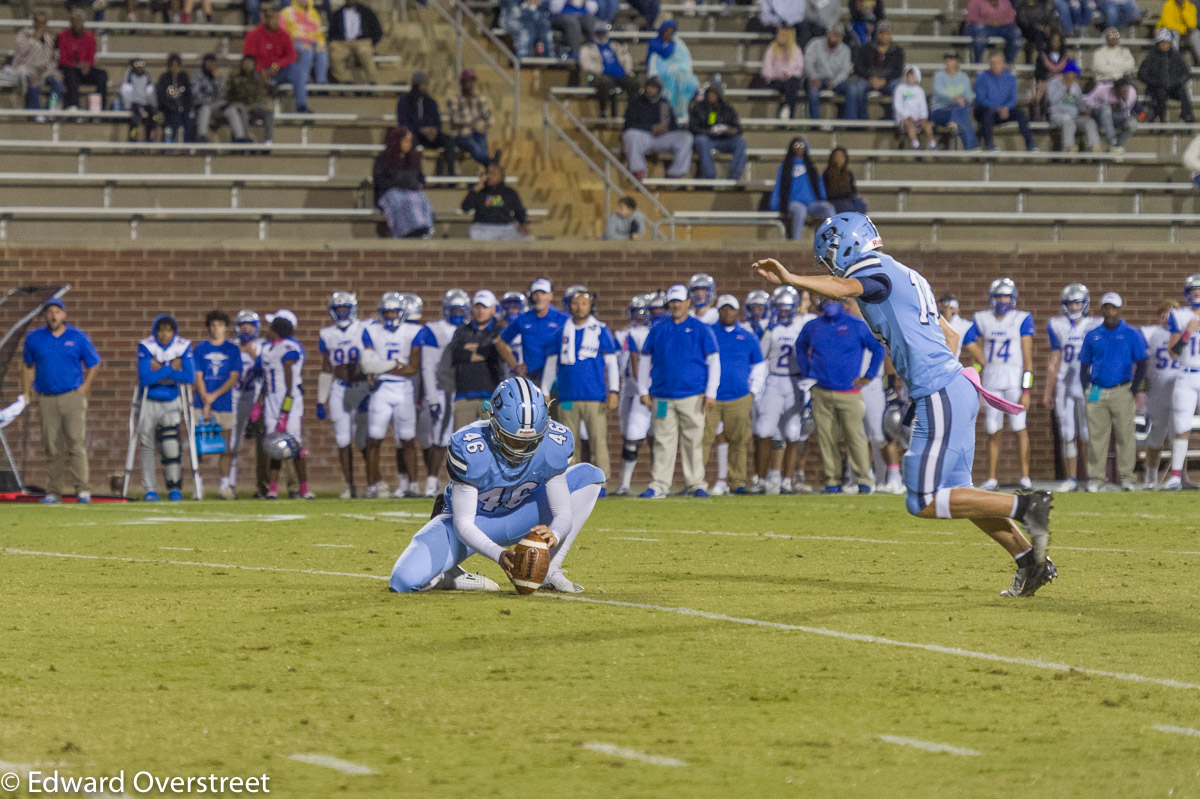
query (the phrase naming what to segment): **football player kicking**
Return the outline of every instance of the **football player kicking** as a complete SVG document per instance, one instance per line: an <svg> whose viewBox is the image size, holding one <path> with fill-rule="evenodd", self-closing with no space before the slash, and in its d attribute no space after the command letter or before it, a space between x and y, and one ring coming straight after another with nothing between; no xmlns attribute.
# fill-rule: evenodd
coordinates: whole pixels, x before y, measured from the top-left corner
<svg viewBox="0 0 1200 799"><path fill-rule="evenodd" d="M983 390L954 357L957 335L940 313L931 288L923 276L881 252L881 236L867 215L845 212L825 221L815 234L814 251L817 261L833 274L826 277L802 277L792 274L776 260L764 259L751 266L768 281L835 298L855 298L869 327L885 342L898 375L904 380L916 405L916 418L904 466L908 512L921 518L968 519L997 542L1016 560L1017 570L1011 585L1002 596L1029 596L1056 577L1055 565L1046 557L1052 494L1040 491L1010 495L972 488L975 426L980 397L1012 414L1022 409ZM1015 522L1023 524L1033 544L1023 535Z"/></svg>
<svg viewBox="0 0 1200 799"><path fill-rule="evenodd" d="M549 543L551 562L542 588L570 593L583 592L583 588L567 579L560 568L573 542L593 510L606 475L592 464L567 465L575 448L571 431L550 419L545 395L527 378L514 377L501 382L490 398L490 420L477 421L460 429L453 435L447 455L447 467L451 482L435 505L433 517L415 536L392 568L389 586L394 593L433 589L499 590L497 584L483 576L464 571L459 565L476 552L496 561L510 578L513 566L511 550L505 549L533 531Z"/></svg>

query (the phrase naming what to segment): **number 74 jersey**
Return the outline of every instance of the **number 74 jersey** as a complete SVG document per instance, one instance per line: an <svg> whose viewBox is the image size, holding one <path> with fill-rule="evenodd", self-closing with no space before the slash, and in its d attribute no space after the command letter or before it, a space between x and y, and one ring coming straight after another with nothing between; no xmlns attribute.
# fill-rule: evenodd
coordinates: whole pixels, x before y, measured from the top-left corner
<svg viewBox="0 0 1200 799"><path fill-rule="evenodd" d="M459 429L453 436L447 452L447 468L451 481L444 493L446 512L452 512L452 486L455 482L474 486L478 491L477 516L502 516L512 512L531 499L535 491L551 478L566 471L574 448L573 434L564 426L550 419L547 433L532 456L526 461L514 466L501 454L494 440L490 422L478 421Z"/></svg>

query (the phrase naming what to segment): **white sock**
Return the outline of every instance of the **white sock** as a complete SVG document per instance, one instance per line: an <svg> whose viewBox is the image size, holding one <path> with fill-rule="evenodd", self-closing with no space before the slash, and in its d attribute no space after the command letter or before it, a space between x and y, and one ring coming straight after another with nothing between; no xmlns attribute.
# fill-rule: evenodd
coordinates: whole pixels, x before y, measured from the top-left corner
<svg viewBox="0 0 1200 799"><path fill-rule="evenodd" d="M1145 480L1146 484L1151 485L1157 483L1158 477L1158 467L1147 467L1146 471Z"/></svg>
<svg viewBox="0 0 1200 799"><path fill-rule="evenodd" d="M1178 438L1173 442L1172 451L1172 460L1171 464L1172 472L1181 472L1185 463L1189 446L1189 440L1185 438Z"/></svg>
<svg viewBox="0 0 1200 799"><path fill-rule="evenodd" d="M725 481L728 475L729 447L731 446L727 443L719 443L716 450L717 456L717 477L718 481Z"/></svg>
<svg viewBox="0 0 1200 799"><path fill-rule="evenodd" d="M768 471L767 478L767 482L779 482L781 479L781 471L777 469L772 469Z"/></svg>
<svg viewBox="0 0 1200 799"><path fill-rule="evenodd" d="M597 501L601 487L600 485L589 485L571 493L572 517L572 527L570 531L551 552L552 559L547 574L553 574L561 570L562 564L574 540L588 519Z"/></svg>
<svg viewBox="0 0 1200 799"><path fill-rule="evenodd" d="M223 476L220 481L220 488L223 490L230 486L230 481L228 476Z"/></svg>
<svg viewBox="0 0 1200 799"><path fill-rule="evenodd" d="M631 461L623 459L621 469L621 474L620 489L630 489L632 477L636 466L636 460Z"/></svg>

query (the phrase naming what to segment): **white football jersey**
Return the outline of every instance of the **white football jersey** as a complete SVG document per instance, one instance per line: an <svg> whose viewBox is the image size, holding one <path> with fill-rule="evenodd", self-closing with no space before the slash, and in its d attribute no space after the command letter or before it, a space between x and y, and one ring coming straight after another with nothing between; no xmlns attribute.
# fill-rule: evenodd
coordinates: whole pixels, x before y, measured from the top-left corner
<svg viewBox="0 0 1200 799"><path fill-rule="evenodd" d="M817 316L811 314L799 314L788 324L774 324L768 329L761 342L764 359L768 366L770 376L799 378L801 376L794 354L795 344L802 327Z"/></svg>
<svg viewBox="0 0 1200 799"><path fill-rule="evenodd" d="M638 383L631 371L631 351L636 351L640 353L650 330L650 325L635 325L614 332L618 346L618 367L623 391L627 391L637 394Z"/></svg>
<svg viewBox="0 0 1200 799"><path fill-rule="evenodd" d="M403 365L409 362L414 341L426 326L413 322L403 322L394 330L388 330L383 324L377 323L370 324L363 329L361 340L364 348L371 348L380 360L399 360ZM380 374L376 376L380 382L399 381L412 381L411 377L392 374Z"/></svg>
<svg viewBox="0 0 1200 799"><path fill-rule="evenodd" d="M291 369L293 390L298 392L302 383L302 371L305 360L305 351L303 346L292 337L265 344L259 359L263 375L265 393L273 402L281 402L288 393L284 370Z"/></svg>
<svg viewBox="0 0 1200 799"><path fill-rule="evenodd" d="M1200 331L1197 331L1185 345L1178 358L1180 369L1200 369ZM1170 333L1182 333L1186 331L1189 324L1197 315L1189 308L1172 309L1168 325Z"/></svg>
<svg viewBox="0 0 1200 799"><path fill-rule="evenodd" d="M262 353L267 344L266 339L257 338L249 342L249 347L243 348L242 343L238 342L241 353L242 367L239 380L238 389L244 394L252 394L256 400L261 391L263 383L263 376L259 369L255 368Z"/></svg>
<svg viewBox="0 0 1200 799"><path fill-rule="evenodd" d="M1172 355L1169 347L1170 331L1160 325L1153 325L1140 328L1146 340L1149 354L1149 365L1146 376L1149 394L1164 389L1170 390L1179 372L1179 360Z"/></svg>
<svg viewBox="0 0 1200 799"><path fill-rule="evenodd" d="M699 313L694 308L689 311L689 315L697 318L704 323L709 325L713 325L719 323L719 311L714 306L709 306Z"/></svg>
<svg viewBox="0 0 1200 799"><path fill-rule="evenodd" d="M422 337L424 342L423 346L421 367L422 387L426 401L431 404L440 404L440 399L437 395L439 391L437 376L438 369L445 350L454 334L457 326L444 319L439 319L424 325L428 335Z"/></svg>
<svg viewBox="0 0 1200 799"><path fill-rule="evenodd" d="M1028 311L1014 310L998 317L991 310L976 312L972 326L964 337L964 345L978 339L984 355L984 367L982 375L982 384L985 388L999 390L1017 389L1021 387L1022 372L1031 367L1024 363L1021 342L1022 336L1032 336L1034 331L1032 315Z"/></svg>
<svg viewBox="0 0 1200 799"><path fill-rule="evenodd" d="M360 320L354 320L343 328L335 324L324 327L319 332L319 349L321 353L329 356L330 362L334 367L351 363L357 363L360 359L362 347L362 334L367 322Z"/></svg>
<svg viewBox="0 0 1200 799"><path fill-rule="evenodd" d="M1057 383L1067 385L1072 385L1079 381L1080 368L1079 357L1086 334L1103 322L1102 318L1085 316L1073 321L1064 315L1058 315L1047 321L1047 331L1052 350L1062 352L1057 374Z"/></svg>

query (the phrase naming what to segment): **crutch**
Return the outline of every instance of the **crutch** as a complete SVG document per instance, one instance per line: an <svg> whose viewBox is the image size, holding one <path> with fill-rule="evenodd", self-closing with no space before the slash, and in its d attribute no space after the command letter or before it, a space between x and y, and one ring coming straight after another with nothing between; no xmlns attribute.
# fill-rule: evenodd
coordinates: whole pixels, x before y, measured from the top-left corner
<svg viewBox="0 0 1200 799"><path fill-rule="evenodd" d="M196 419L193 396L193 386L189 384L180 385L179 399L183 405L183 417L187 433L187 441L194 486L194 500L203 500L203 493L199 469L198 456L195 445L196 425Z"/></svg>
<svg viewBox="0 0 1200 799"><path fill-rule="evenodd" d="M145 410L147 387L140 387L135 388L131 402L131 407L129 419L129 437L121 495L124 499L127 495L129 484L134 465L135 453L143 414Z"/></svg>

